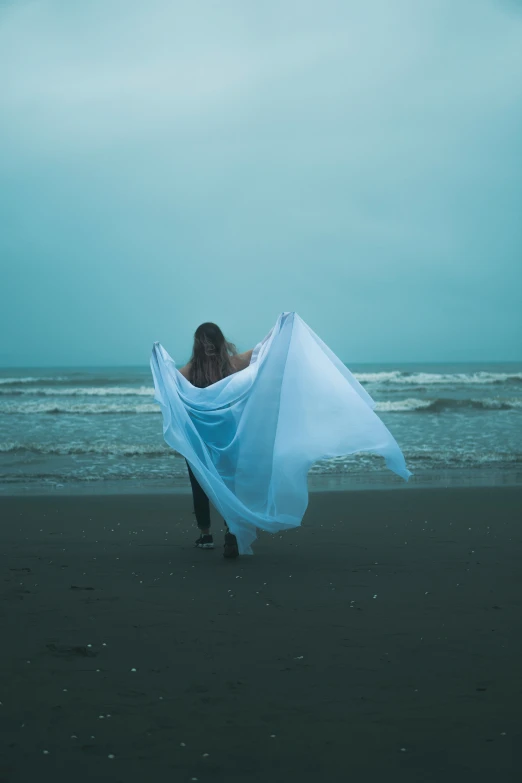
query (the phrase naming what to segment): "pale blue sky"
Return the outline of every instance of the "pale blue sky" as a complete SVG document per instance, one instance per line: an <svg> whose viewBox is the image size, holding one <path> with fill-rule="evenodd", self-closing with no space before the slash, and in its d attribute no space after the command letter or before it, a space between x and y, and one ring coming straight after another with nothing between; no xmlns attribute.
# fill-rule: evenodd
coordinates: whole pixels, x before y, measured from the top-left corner
<svg viewBox="0 0 522 783"><path fill-rule="evenodd" d="M147 364L152 342L158 339L179 362L187 358L196 326L205 319L217 322L242 351L252 346L268 332L281 311L295 310L345 362L522 360L522 6L512 0L338 0L236 0L179 2L166 0L0 1L0 250L3 270L0 291L0 365Z"/></svg>

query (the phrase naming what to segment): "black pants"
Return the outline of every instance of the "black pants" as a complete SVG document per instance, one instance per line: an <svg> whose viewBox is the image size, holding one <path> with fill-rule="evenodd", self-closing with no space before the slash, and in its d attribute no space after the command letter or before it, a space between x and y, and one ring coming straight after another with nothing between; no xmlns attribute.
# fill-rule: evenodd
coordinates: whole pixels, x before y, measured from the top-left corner
<svg viewBox="0 0 522 783"><path fill-rule="evenodd" d="M198 528L203 529L210 528L211 523L210 516L210 505L208 497L200 485L190 467L190 465L186 459L193 496L194 509ZM227 533L230 531L225 520L225 529Z"/></svg>
<svg viewBox="0 0 522 783"><path fill-rule="evenodd" d="M197 480L187 460L186 461L192 489L194 508L198 528L203 529L209 528L211 523L210 518L210 506L209 499Z"/></svg>

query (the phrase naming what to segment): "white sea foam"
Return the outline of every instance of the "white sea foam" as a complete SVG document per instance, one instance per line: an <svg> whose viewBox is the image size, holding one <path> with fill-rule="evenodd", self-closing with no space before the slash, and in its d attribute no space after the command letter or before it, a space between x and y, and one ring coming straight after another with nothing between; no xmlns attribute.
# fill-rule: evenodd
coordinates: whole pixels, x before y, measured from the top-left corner
<svg viewBox="0 0 522 783"><path fill-rule="evenodd" d="M0 378L0 385L13 385L35 383L42 383L42 381L52 382L55 381L63 381L67 380L67 376L56 376L54 377L14 377Z"/></svg>
<svg viewBox="0 0 522 783"><path fill-rule="evenodd" d="M15 415L57 414L76 415L104 415L155 414L159 413L159 408L155 402L147 403L123 402L76 402L65 399L58 401L46 401L6 400L0 401L0 414ZM472 399L458 399L438 397L431 399L409 398L397 400L378 401L374 410L378 413L402 413L415 412L438 413L444 411L453 411L470 409L479 410L522 410L522 399L502 399L494 398Z"/></svg>
<svg viewBox="0 0 522 783"><path fill-rule="evenodd" d="M522 410L522 399L511 399L486 398L478 399L457 399L440 397L433 399L422 400L417 398L410 398L402 400L376 402L375 412L410 412L414 411L421 412L438 413L443 411L472 410Z"/></svg>
<svg viewBox="0 0 522 783"><path fill-rule="evenodd" d="M33 414L64 414L87 415L112 414L158 414L160 409L156 403L129 404L107 403L75 403L66 401L57 403L51 402L22 402L2 401L0 405L0 414Z"/></svg>
<svg viewBox="0 0 522 783"><path fill-rule="evenodd" d="M74 380L69 376L37 377L33 376L0 378L1 394L26 394L48 396L148 396L153 394L153 387L145 385L137 387L124 385L103 386L103 376L91 376L87 373L82 373L82 386L74 386ZM440 385L450 386L499 384L506 383L522 383L522 372L499 372L479 371L467 373L451 373L409 372L397 370L374 372L354 372L355 379L364 384L421 386ZM52 385L66 382L70 385L63 387ZM89 381L98 383L98 386L88 386Z"/></svg>
<svg viewBox="0 0 522 783"><path fill-rule="evenodd" d="M152 397L154 393L154 388L145 386L135 387L122 387L118 386L110 387L58 387L60 388L42 386L38 387L34 386L29 388L15 389L9 387L0 389L0 395L18 396L18 395L63 397L70 396L74 397L83 396L98 396L102 397L109 396L137 396Z"/></svg>
<svg viewBox="0 0 522 783"><path fill-rule="evenodd" d="M97 386L86 386L89 381L88 375L82 379L84 385L78 386L70 385L72 378L60 375L53 377L0 378L0 394L13 396L24 395L48 397L153 397L155 387L146 385L136 386L122 385L106 386L100 385L101 377L96 377ZM474 386L510 383L522 383L522 372L506 373L480 371L469 373L440 373L418 372L409 373L399 370L391 370L379 372L354 372L355 378L362 384L402 386ZM49 384L62 383L69 380L68 386L55 386Z"/></svg>
<svg viewBox="0 0 522 783"><path fill-rule="evenodd" d="M500 373L481 371L470 373L438 373L416 372L410 374L396 370L387 372L359 373L353 373L360 383L367 383L411 385L420 385L424 386L435 385L445 385L449 386L495 384L503 383L511 381L516 382L522 382L522 373Z"/></svg>
<svg viewBox="0 0 522 783"><path fill-rule="evenodd" d="M410 398L402 400L388 401L376 402L375 412L406 412L425 409L431 406L431 400L423 400L415 398Z"/></svg>
<svg viewBox="0 0 522 783"><path fill-rule="evenodd" d="M161 456L178 455L165 444L134 444L110 442L106 443L100 442L96 443L74 442L60 444L16 441L0 442L0 453L9 453L13 454L21 452L50 455L75 455L90 454L120 456L124 457L143 456Z"/></svg>

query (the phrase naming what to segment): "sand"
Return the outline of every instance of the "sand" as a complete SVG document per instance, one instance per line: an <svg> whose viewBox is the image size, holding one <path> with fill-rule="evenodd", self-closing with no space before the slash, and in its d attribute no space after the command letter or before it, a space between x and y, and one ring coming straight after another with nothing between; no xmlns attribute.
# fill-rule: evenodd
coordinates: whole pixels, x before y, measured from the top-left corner
<svg viewBox="0 0 522 783"><path fill-rule="evenodd" d="M268 783L295 781L508 782L522 779L518 749L522 738L522 649L521 488L405 489L398 491L312 493L302 527L279 536L260 533L254 555L226 561L222 556L222 520L214 513L215 551L195 550L196 529L189 495L0 498L1 521L0 783L87 781L232 781Z"/></svg>

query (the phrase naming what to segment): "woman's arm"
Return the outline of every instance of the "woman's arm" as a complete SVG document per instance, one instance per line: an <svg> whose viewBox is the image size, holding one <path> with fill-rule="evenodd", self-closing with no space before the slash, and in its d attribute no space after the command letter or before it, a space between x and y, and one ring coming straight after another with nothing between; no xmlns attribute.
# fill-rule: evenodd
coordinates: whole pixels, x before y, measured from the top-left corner
<svg viewBox="0 0 522 783"><path fill-rule="evenodd" d="M249 366L253 350L253 348L241 354L236 354L232 359L235 366L240 370L242 370Z"/></svg>

